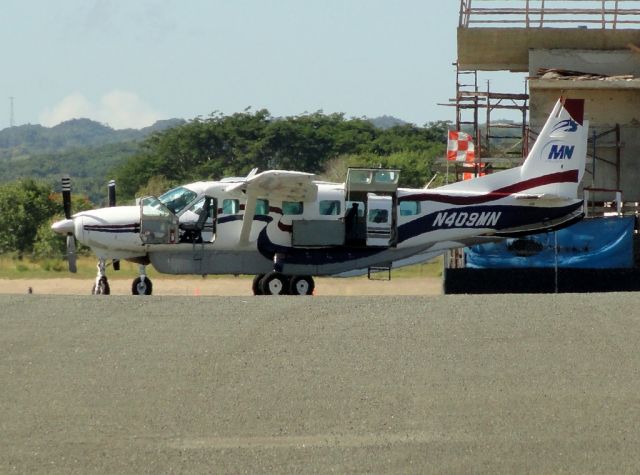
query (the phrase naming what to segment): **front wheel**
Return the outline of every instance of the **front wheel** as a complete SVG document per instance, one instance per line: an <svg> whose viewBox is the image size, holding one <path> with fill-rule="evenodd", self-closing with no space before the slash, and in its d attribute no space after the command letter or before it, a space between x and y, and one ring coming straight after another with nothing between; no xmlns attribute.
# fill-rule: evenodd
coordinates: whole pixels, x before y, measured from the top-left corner
<svg viewBox="0 0 640 475"><path fill-rule="evenodd" d="M146 276L143 280L141 277L137 277L133 280L132 287L132 295L152 295L152 284L151 280Z"/></svg>
<svg viewBox="0 0 640 475"><path fill-rule="evenodd" d="M286 295L288 288L288 279L283 275L277 272L271 272L263 277L260 281L260 289L264 295Z"/></svg>
<svg viewBox="0 0 640 475"><path fill-rule="evenodd" d="M92 289L92 295L110 295L110 288L107 277L103 276L98 279L97 283L95 283Z"/></svg>
<svg viewBox="0 0 640 475"><path fill-rule="evenodd" d="M291 279L289 291L291 295L310 295L313 293L315 286L313 278L310 276L296 276Z"/></svg>

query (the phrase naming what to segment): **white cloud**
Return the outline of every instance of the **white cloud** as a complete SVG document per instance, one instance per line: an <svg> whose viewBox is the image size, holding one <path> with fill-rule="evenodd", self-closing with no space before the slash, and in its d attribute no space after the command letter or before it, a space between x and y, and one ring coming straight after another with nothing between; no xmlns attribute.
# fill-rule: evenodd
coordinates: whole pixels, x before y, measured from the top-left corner
<svg viewBox="0 0 640 475"><path fill-rule="evenodd" d="M45 109L40 115L39 119L41 124L45 126L54 126L64 121L76 118L88 118L109 125L115 129L132 128L141 128L152 124L161 118L160 114L142 100L137 94L127 91L114 90L102 96L97 104L92 103L82 94L78 92L72 93L50 109Z"/></svg>

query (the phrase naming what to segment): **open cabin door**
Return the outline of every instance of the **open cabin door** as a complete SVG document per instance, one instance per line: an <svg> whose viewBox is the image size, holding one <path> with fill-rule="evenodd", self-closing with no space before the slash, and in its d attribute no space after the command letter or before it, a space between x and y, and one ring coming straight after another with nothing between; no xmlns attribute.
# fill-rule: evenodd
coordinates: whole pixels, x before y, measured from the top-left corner
<svg viewBox="0 0 640 475"><path fill-rule="evenodd" d="M347 173L346 190L347 208L356 203L358 211L357 218L353 227L353 231L347 230L347 237L355 237L355 241L369 246L380 247L386 247L395 245L397 220L397 193L400 171L396 169L370 168L350 168Z"/></svg>
<svg viewBox="0 0 640 475"><path fill-rule="evenodd" d="M144 244L166 244L175 243L178 238L178 218L161 202L155 197L152 196L141 199L140 204L140 211L141 215L140 226L140 235L141 239Z"/></svg>
<svg viewBox="0 0 640 475"><path fill-rule="evenodd" d="M382 196L371 193L367 195L367 223L366 246L377 246L388 247L391 243L393 219L393 201L391 196Z"/></svg>

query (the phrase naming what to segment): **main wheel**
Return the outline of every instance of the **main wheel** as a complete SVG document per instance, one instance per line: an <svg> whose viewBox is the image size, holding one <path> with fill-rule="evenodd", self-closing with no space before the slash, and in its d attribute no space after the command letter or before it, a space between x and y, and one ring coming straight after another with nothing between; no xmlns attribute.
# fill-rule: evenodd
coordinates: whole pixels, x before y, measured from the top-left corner
<svg viewBox="0 0 640 475"><path fill-rule="evenodd" d="M260 283L260 281L264 278L264 274L257 274L253 279L252 286L252 290L254 295L264 295L261 288Z"/></svg>
<svg viewBox="0 0 640 475"><path fill-rule="evenodd" d="M110 288L107 277L104 276L99 279L97 283L94 283L92 290L92 295L110 295Z"/></svg>
<svg viewBox="0 0 640 475"><path fill-rule="evenodd" d="M260 289L264 295L283 295L287 294L288 286L288 279L283 275L277 272L272 272L265 275L260 281Z"/></svg>
<svg viewBox="0 0 640 475"><path fill-rule="evenodd" d="M139 276L134 279L132 285L132 295L152 295L152 281L147 277L144 278L144 280Z"/></svg>
<svg viewBox="0 0 640 475"><path fill-rule="evenodd" d="M311 276L294 276L291 280L289 290L290 295L311 295L315 287L314 281Z"/></svg>

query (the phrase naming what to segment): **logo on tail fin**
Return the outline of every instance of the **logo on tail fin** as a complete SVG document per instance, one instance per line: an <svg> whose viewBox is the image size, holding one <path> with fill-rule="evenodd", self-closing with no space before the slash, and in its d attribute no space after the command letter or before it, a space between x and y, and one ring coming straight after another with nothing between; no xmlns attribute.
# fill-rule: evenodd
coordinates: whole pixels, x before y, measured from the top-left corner
<svg viewBox="0 0 640 475"><path fill-rule="evenodd" d="M577 122L571 119L567 119L557 123L555 127L552 129L551 134L552 134L557 131L566 132L575 132L577 129Z"/></svg>
<svg viewBox="0 0 640 475"><path fill-rule="evenodd" d="M549 154L547 158L550 160L557 159L561 160L566 159L568 160L572 158L574 152L575 146L571 145L559 145L555 144L551 146Z"/></svg>

